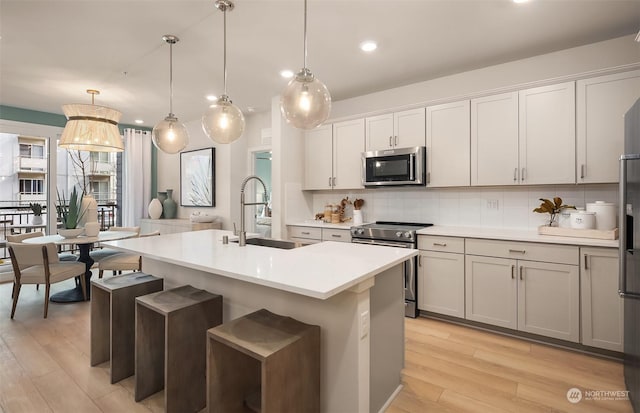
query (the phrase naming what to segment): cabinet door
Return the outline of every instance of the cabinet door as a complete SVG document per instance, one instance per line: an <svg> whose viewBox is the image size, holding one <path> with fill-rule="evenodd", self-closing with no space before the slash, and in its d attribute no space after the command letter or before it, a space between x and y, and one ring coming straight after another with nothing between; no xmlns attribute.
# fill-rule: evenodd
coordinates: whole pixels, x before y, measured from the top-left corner
<svg viewBox="0 0 640 413"><path fill-rule="evenodd" d="M305 132L305 184L304 189L331 189L332 185L332 125L330 124Z"/></svg>
<svg viewBox="0 0 640 413"><path fill-rule="evenodd" d="M418 309L456 317L464 318L464 294L465 288L464 281L464 254L446 253L430 251L421 251L419 256L418 289Z"/></svg>
<svg viewBox="0 0 640 413"><path fill-rule="evenodd" d="M364 150L364 137L365 133L364 118L355 120L336 123L333 126L333 185L335 189L351 189L362 188L362 180L361 175L362 166L361 155Z"/></svg>
<svg viewBox="0 0 640 413"><path fill-rule="evenodd" d="M518 329L524 331L574 342L578 342L580 337L579 320L579 281L578 266L527 261L518 261Z"/></svg>
<svg viewBox="0 0 640 413"><path fill-rule="evenodd" d="M372 151L392 148L394 141L393 136L394 134L393 113L365 118L366 130L366 151Z"/></svg>
<svg viewBox="0 0 640 413"><path fill-rule="evenodd" d="M425 130L426 126L425 121L425 108L421 108L394 113L394 146L402 148L420 146L425 146Z"/></svg>
<svg viewBox="0 0 640 413"><path fill-rule="evenodd" d="M471 185L511 185L518 184L518 92L499 94L471 100Z"/></svg>
<svg viewBox="0 0 640 413"><path fill-rule="evenodd" d="M623 300L618 293L618 251L610 248L581 248L581 261L582 265L580 274L581 296L582 344L622 352L623 348Z"/></svg>
<svg viewBox="0 0 640 413"><path fill-rule="evenodd" d="M467 319L513 329L517 329L517 285L515 274L517 261L509 259L466 255L465 260L465 314Z"/></svg>
<svg viewBox="0 0 640 413"><path fill-rule="evenodd" d="M433 187L460 186L470 186L470 105L469 100L457 102L427 107L426 112L427 120L426 124L427 130L426 144L427 158L427 185Z"/></svg>
<svg viewBox="0 0 640 413"><path fill-rule="evenodd" d="M576 172L578 179L578 183L589 183L618 182L618 159L624 151L624 114L640 96L640 70L577 81L577 167Z"/></svg>
<svg viewBox="0 0 640 413"><path fill-rule="evenodd" d="M519 92L519 152L520 182L524 184L548 184L575 183L575 153L576 149L575 138L575 84L570 82L560 84L523 90Z"/></svg>

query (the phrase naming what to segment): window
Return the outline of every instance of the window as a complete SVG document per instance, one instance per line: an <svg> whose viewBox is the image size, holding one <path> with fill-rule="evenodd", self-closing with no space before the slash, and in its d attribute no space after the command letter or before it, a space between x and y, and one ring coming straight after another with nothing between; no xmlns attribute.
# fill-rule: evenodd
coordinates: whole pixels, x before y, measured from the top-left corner
<svg viewBox="0 0 640 413"><path fill-rule="evenodd" d="M110 161L108 152L90 152L90 160L94 162L109 163Z"/></svg>
<svg viewBox="0 0 640 413"><path fill-rule="evenodd" d="M44 159L44 145L39 145L20 143L20 156L29 158Z"/></svg>
<svg viewBox="0 0 640 413"><path fill-rule="evenodd" d="M44 179L20 179L19 184L21 194L43 194L44 184Z"/></svg>

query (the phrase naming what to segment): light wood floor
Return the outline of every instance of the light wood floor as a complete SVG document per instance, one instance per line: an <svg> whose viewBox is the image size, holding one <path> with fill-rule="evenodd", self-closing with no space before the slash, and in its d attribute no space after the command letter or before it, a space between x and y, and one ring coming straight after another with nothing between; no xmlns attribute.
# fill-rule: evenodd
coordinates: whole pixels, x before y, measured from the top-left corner
<svg viewBox="0 0 640 413"><path fill-rule="evenodd" d="M404 388L387 411L388 413L459 412L632 412L628 401L582 401L574 405L567 402L566 393L569 388L576 387L582 390L623 390L622 364L441 322L420 318L406 321L406 367L404 371ZM43 319L43 290L36 291L34 286L23 286L14 321L9 319L11 284L0 284L0 413L27 412L163 412L161 392L139 403L133 402L133 381L131 377L113 385L109 384L108 363L92 368L89 364L89 303L50 304L48 319ZM52 293L73 286L73 279L52 287Z"/></svg>

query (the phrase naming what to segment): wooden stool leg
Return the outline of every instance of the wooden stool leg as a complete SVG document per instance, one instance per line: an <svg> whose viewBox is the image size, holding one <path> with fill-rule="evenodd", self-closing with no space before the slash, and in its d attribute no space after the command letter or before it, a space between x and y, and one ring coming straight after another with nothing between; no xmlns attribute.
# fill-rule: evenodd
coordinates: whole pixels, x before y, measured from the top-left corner
<svg viewBox="0 0 640 413"><path fill-rule="evenodd" d="M11 313L11 319L15 318L14 317L16 307L19 296L21 285L18 283L15 284L15 289L13 299L13 301Z"/></svg>
<svg viewBox="0 0 640 413"><path fill-rule="evenodd" d="M50 289L50 284L47 283L45 286L45 295L44 300L45 298L44 305L44 318L47 318L48 310L49 297Z"/></svg>

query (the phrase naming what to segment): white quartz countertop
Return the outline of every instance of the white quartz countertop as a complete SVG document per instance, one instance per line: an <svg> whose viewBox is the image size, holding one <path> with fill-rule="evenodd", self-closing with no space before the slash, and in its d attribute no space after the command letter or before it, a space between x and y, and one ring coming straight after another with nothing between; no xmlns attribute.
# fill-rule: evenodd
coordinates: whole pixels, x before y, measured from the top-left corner
<svg viewBox="0 0 640 413"><path fill-rule="evenodd" d="M351 222L347 222L338 224L326 223L320 220L305 220L307 221L295 222L287 223L288 226L300 226L321 228L336 229L344 229L349 230L354 224Z"/></svg>
<svg viewBox="0 0 640 413"><path fill-rule="evenodd" d="M588 238L570 237L546 235L540 235L534 230L527 230L496 228L474 227L465 227L443 226L434 225L434 226L416 231L418 235L428 235L488 239L533 242L585 246L607 247L618 248L619 244L618 240L608 240Z"/></svg>
<svg viewBox="0 0 640 413"><path fill-rule="evenodd" d="M220 230L204 230L107 242L102 244L118 249L139 254L145 257L231 278L320 299L327 299L360 283L416 255L418 250L337 242L325 242L288 250L250 245L242 247L233 242L222 244L222 237L227 234L232 240L232 232Z"/></svg>

